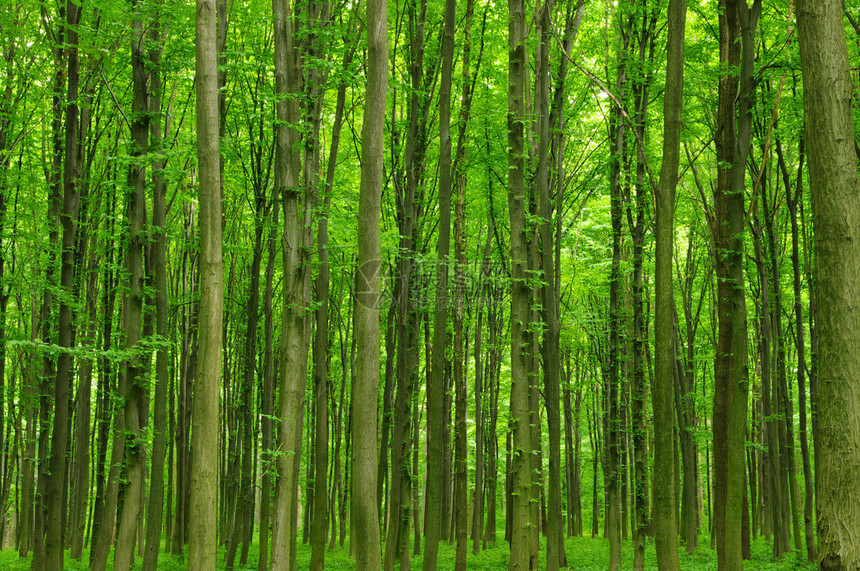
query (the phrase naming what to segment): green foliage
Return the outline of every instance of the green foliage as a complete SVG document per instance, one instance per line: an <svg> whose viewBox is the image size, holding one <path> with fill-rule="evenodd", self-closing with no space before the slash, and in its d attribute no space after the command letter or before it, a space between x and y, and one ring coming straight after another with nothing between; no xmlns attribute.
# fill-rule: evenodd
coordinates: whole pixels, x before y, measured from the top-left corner
<svg viewBox="0 0 860 571"><path fill-rule="evenodd" d="M604 571L608 565L609 548L607 539L567 538L565 544L569 567L578 571ZM778 559L773 559L770 544L760 538L752 543L752 558L746 562L745 569L752 571L780 571L799 570L812 571L817 567L807 563L791 552ZM508 548L504 540L498 545L474 554L469 550L467 564L469 571L502 571L508 568ZM716 552L704 546L692 555L681 554L681 570L686 571L707 571L717 569ZM350 558L348 546L326 551L326 570L353 571L356 563ZM0 569L7 571L30 571L30 558L19 558L15 550L0 551ZM439 545L439 569L444 571L454 569L455 549L453 545L444 542ZM185 569L185 559L162 552L159 557L158 570L163 571L179 571ZM310 547L299 542L297 556L297 568L305 569L309 566L311 552ZM248 565L241 566L236 562L235 568L239 571L249 571L257 569L258 545L253 543L249 552ZM84 551L82 562L72 560L66 555L65 571L83 571L87 569L88 552ZM657 570L653 541L646 542L645 571ZM623 542L622 549L624 568L632 568L632 547L630 542ZM421 568L421 555L411 557L412 568ZM219 550L218 569L224 569L224 549ZM543 542L538 569L545 569L544 546ZM139 569L142 560L138 559L133 569ZM707 544L707 537L701 537L700 541Z"/></svg>

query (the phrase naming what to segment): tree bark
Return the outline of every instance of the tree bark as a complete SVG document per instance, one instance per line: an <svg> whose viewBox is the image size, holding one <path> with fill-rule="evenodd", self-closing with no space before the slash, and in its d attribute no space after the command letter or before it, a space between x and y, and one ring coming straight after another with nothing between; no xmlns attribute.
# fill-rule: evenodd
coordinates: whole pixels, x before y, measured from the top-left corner
<svg viewBox="0 0 860 571"><path fill-rule="evenodd" d="M529 231L526 224L525 167L525 89L526 49L525 8L523 0L508 0L508 104L507 121L508 143L508 208L510 221L511 323L511 370L510 421L512 434L511 445L511 484L509 488L511 511L511 541L509 571L525 571L536 568L538 562L532 558L530 524L530 500L532 493L531 463L532 449L529 409L531 343L532 335L530 331L532 290L527 276Z"/></svg>
<svg viewBox="0 0 860 571"><path fill-rule="evenodd" d="M301 118L296 97L300 92L299 80L300 76L297 48L294 44L294 17L289 0L274 0L273 4L275 35L275 69L277 104L275 132L275 186L283 208L283 262L284 272L282 305L283 324L280 343L280 365L278 417L278 454L275 460L277 479L275 492L271 568L295 570L298 517L298 480L301 455L303 417L309 338L308 334L309 320L305 310L310 301L309 253L305 250L310 244L309 233L311 229L311 198L299 182L300 167L297 149L299 137L296 127Z"/></svg>
<svg viewBox="0 0 860 571"><path fill-rule="evenodd" d="M805 335L801 289L802 271L800 264L800 234L798 222L798 205L802 198L802 173L804 154L803 139L799 145L799 154L798 175L794 194L782 151L781 141L777 140L776 145L779 163L783 176L786 193L786 201L789 208L792 239L792 250L791 255L793 274L793 284L795 323L796 334L795 338L797 361L798 410L799 414L799 435L804 478L804 498L803 505L805 546L808 561L813 562L816 558L815 532L813 515L814 495L814 485L808 440L807 416L806 361Z"/></svg>
<svg viewBox="0 0 860 571"><path fill-rule="evenodd" d="M450 251L452 168L450 125L451 88L454 48L455 12L456 0L445 0L442 45L442 63L439 94L439 128L440 138L439 175L439 217L436 262L435 302L433 328L432 373L427 391L427 484L425 522L425 548L422 566L423 571L436 571L438 563L438 545L442 532L442 498L444 450L443 439L444 411L444 385L448 291L448 258Z"/></svg>
<svg viewBox="0 0 860 571"><path fill-rule="evenodd" d="M164 467L167 443L167 414L170 356L167 344L169 332L167 273L166 196L166 184L163 172L165 161L160 157L153 162L153 206L152 223L154 230L152 253L154 278L156 333L162 343L156 353L156 384L153 405L153 424L152 465L148 504L146 510L146 544L142 567L143 571L154 571L157 567L161 539L164 499ZM161 59L162 30L160 21L154 23L149 36L154 45L149 54L151 81L151 94L149 108L156 118L150 122L150 136L155 152L162 152L161 106L162 84L159 68Z"/></svg>
<svg viewBox="0 0 860 571"><path fill-rule="evenodd" d="M129 167L128 180L131 191L127 196L127 210L129 235L126 256L126 270L128 274L127 293L123 299L124 329L126 349L130 354L129 360L123 364L125 371L125 386L120 388L123 399L124 430L126 434L125 459L126 464L124 498L118 524L114 561L114 570L125 571L133 564L137 532L138 513L142 508L140 501L145 484L143 473L146 461L141 432L140 404L142 397L143 352L140 347L144 301L144 278L143 250L146 240L146 154L149 149L149 128L147 74L145 67L144 42L146 38L140 5L134 2L131 9L135 12L132 28L134 32L131 43L134 98L131 119L132 163Z"/></svg>
<svg viewBox="0 0 860 571"><path fill-rule="evenodd" d="M472 99L471 54L471 26L475 0L468 0L464 25L464 42L462 50L462 88L457 147L453 166L455 219L454 223L455 245L455 285L453 311L454 345L455 431L454 458L455 478L454 503L457 507L455 524L456 536L455 570L462 571L466 570L468 504L467 497L468 480L467 461L466 409L467 405L466 372L468 353L465 349L463 328L466 299L466 212L465 197L467 180L466 167L466 130L469 123Z"/></svg>
<svg viewBox="0 0 860 571"><path fill-rule="evenodd" d="M221 182L219 148L216 30L216 8L213 0L197 0L196 53L197 119L200 223L200 287L198 363L192 402L191 461L188 549L189 569L207 571L215 568L217 517L218 419L221 364L223 309Z"/></svg>
<svg viewBox="0 0 860 571"><path fill-rule="evenodd" d="M70 297L60 296L57 344L67 350L60 352L57 363L53 397L54 404L53 427L51 434L50 474L47 484L44 567L58 569L63 568L65 519L65 507L68 490L65 485L67 460L69 445L69 395L72 383L73 367L70 350L74 344L74 332L73 311L69 300L74 298L75 276L76 270L74 257L78 236L78 217L80 206L79 180L82 146L80 136L86 132L79 132L78 117L79 78L78 25L80 21L80 7L69 0L66 5L66 19L65 23L68 46L68 86L65 107L65 156L63 172L63 206L60 218L62 229L61 270L60 287Z"/></svg>
<svg viewBox="0 0 860 571"><path fill-rule="evenodd" d="M726 0L721 2L720 31L721 61L732 67L740 66L740 75L723 75L720 80L716 143L719 166L717 186L714 195L716 217L715 230L719 333L715 371L716 386L714 400L714 525L719 569L736 571L743 569L742 529L743 496L745 477L745 438L748 386L746 316L743 269L744 237L744 193L746 166L750 137L750 105L753 67L755 52L754 35L761 6L760 0L755 0L751 9L744 0Z"/></svg>
<svg viewBox="0 0 860 571"><path fill-rule="evenodd" d="M355 318L355 336L357 344L356 374L353 383L352 416L351 428L353 437L352 463L352 531L356 554L356 569L374 571L381 567L380 554L379 519L376 500L376 480L379 365L379 319L381 257L380 240L380 216L383 181L384 128L388 74L387 0L368 0L366 11L368 72L362 135L362 156L359 204L358 247L358 263L355 286L356 303Z"/></svg>
<svg viewBox="0 0 860 571"><path fill-rule="evenodd" d="M817 309L818 346L818 440L816 448L819 566L821 570L860 568L860 502L857 497L860 486L860 401L857 396L860 385L860 355L855 349L860 341L860 318L856 277L860 271L860 245L855 238L860 230L860 180L853 151L854 135L850 74L841 3L834 0L815 2L799 1L797 21L804 85L804 105L814 220L817 298L823 301Z"/></svg>

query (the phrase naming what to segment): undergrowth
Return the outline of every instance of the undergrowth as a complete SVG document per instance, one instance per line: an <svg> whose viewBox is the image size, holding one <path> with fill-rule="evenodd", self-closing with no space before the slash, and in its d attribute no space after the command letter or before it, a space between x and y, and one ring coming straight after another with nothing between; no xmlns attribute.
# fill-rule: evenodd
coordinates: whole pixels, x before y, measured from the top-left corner
<svg viewBox="0 0 860 571"><path fill-rule="evenodd" d="M580 571L604 571L608 565L608 540L592 538L568 538L565 543L569 569ZM745 571L763 571L814 570L816 565L805 563L798 554L788 553L776 560L772 557L770 544L758 539L752 545L752 557L745 565ZM470 546L467 559L467 568L471 571L502 571L508 569L508 544L503 543L474 555ZM682 551L680 561L682 571L708 571L717 569L716 552L707 547L701 547L695 554L688 556ZM326 552L326 570L341 571L351 571L356 568L346 545ZM19 558L15 550L0 551L0 571L30 571L31 558ZM163 571L181 571L186 568L184 557L161 553L158 568ZM454 568L455 546L442 542L439 549L439 570L450 570ZM256 544L251 547L247 566L238 565L238 555L234 567L235 571L256 571L258 553ZM65 569L69 571L88 571L88 555L86 551L81 561L75 561L66 556ZM298 545L297 569L307 569L310 561L310 546ZM657 571L653 541L649 541L646 547L646 557L645 570ZM632 549L630 541L622 543L623 569L632 569ZM422 565L422 555L411 557L412 569L420 569ZM219 570L224 568L224 550L219 552ZM542 550L538 569L544 569L545 554ZM141 569L139 557L133 569ZM702 545L707 545L704 537Z"/></svg>

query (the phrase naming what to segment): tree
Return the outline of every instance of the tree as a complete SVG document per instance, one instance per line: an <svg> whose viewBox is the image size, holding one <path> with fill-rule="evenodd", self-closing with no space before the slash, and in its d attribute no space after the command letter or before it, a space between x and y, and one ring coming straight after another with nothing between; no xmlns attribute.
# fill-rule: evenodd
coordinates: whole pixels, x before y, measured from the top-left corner
<svg viewBox="0 0 860 571"><path fill-rule="evenodd" d="M206 571L215 569L217 520L217 480L219 391L221 375L223 300L221 185L219 146L216 31L216 9L214 0L197 0L196 52L197 117L200 226L200 291L198 367L194 385L191 440L192 448L191 494L189 512L189 570Z"/></svg>
<svg viewBox="0 0 860 571"><path fill-rule="evenodd" d="M66 350L61 352L57 360L53 397L54 403L53 426L51 436L50 472L45 503L46 512L44 565L49 568L61 568L63 564L64 545L63 508L67 495L65 475L69 445L69 396L72 384L72 358L69 351L74 345L74 327L72 301L74 297L76 265L75 255L78 239L78 217L80 209L80 194L79 185L82 145L80 136L86 137L86 130L79 125L79 109L78 105L80 74L80 68L77 27L80 22L80 7L69 1L66 6L66 20L64 24L68 42L68 78L65 121L65 152L63 167L63 206L60 221L62 228L61 271L60 286L66 294L60 300L58 330L58 345ZM38 560L34 557L34 567Z"/></svg>
<svg viewBox="0 0 860 571"><path fill-rule="evenodd" d="M860 566L860 543L852 530L860 529L860 503L857 496L860 484L860 401L855 398L860 382L857 346L860 340L860 315L856 301L858 294L856 277L860 271L860 244L855 238L860 229L860 179L858 175L852 112L851 83L841 3L831 0L816 2L803 0L798 3L797 19L804 87L804 112L813 204L816 268L815 281L821 305L818 309L819 409L816 457L818 510L819 570L853 569Z"/></svg>
<svg viewBox="0 0 860 571"><path fill-rule="evenodd" d="M755 49L754 34L761 6L758 0L750 8L745 0L727 0L721 3L720 22L720 58L731 68L740 67L740 74L725 72L719 80L719 108L717 114L716 152L718 163L718 178L714 195L716 219L715 224L715 244L719 331L715 369L714 420L714 525L719 569L739 570L743 568L742 527L745 492L745 439L748 385L746 317L743 268L744 236L744 197L746 166L750 140L750 106Z"/></svg>
<svg viewBox="0 0 860 571"><path fill-rule="evenodd" d="M153 435L149 502L146 509L146 543L142 568L146 571L154 571L157 567L161 539L164 502L164 468L167 446L168 418L168 395L170 356L166 342L169 334L167 268L166 201L167 187L164 174L165 160L161 158L153 162L153 207L152 222L155 234L152 247L152 263L154 276L156 333L161 341L156 357L156 385L153 403ZM148 56L151 67L151 94L148 107L154 116L150 123L150 135L154 152L164 152L161 122L162 80L160 70L163 36L161 14L158 21L154 22L150 31L150 39L153 43Z"/></svg>
<svg viewBox="0 0 860 571"><path fill-rule="evenodd" d="M379 311L381 260L380 233L380 206L383 181L384 126L388 77L387 0L368 0L366 9L367 55L368 74L362 132L362 155L359 203L358 260L355 282L355 331L357 350L352 402L352 528L352 539L355 543L356 569L363 571L378 570L381 565L377 502L376 503L377 410L379 371Z"/></svg>
<svg viewBox="0 0 860 571"><path fill-rule="evenodd" d="M309 316L307 310L310 300L309 246L312 229L311 218L312 198L300 184L299 132L297 126L301 118L297 97L300 92L299 54L294 35L294 14L289 0L275 0L273 4L274 17L275 71L277 104L275 131L275 192L280 198L283 211L283 255L284 280L282 302L283 323L280 344L279 402L277 407L279 452L275 458L277 478L275 493L271 567L282 569L295 569L298 516L298 483L301 454L304 400L309 342Z"/></svg>
<svg viewBox="0 0 860 571"><path fill-rule="evenodd" d="M525 44L525 8L523 0L508 0L508 111L507 116L508 138L508 208L510 222L511 336L511 372L512 384L510 402L512 485L509 489L511 512L511 553L509 564L509 571L524 571L536 568L537 561L532 558L530 528L531 464L532 448L529 409L531 342L533 337L530 331L532 294L528 274L528 231L526 219L525 172L526 153L524 128L525 116L525 68L527 63Z"/></svg>
<svg viewBox="0 0 860 571"><path fill-rule="evenodd" d="M655 542L659 569L664 570L679 570L677 511L675 507L675 482L672 468L675 444L673 427L674 351L674 311L675 307L672 280L675 193L678 176L682 112L683 108L684 52L686 2L682 0L670 0L668 11L669 18L666 85L663 110L664 120L663 153L659 185L656 192L655 255L655 370L652 401L654 412L654 462L653 483Z"/></svg>
<svg viewBox="0 0 860 571"><path fill-rule="evenodd" d="M442 533L443 439L444 413L444 387L447 316L448 306L448 286L451 220L451 194L452 184L450 119L456 0L445 0L442 46L442 62L439 101L439 131L440 135L439 176L439 221L436 254L436 274L431 375L428 379L427 396L428 451L427 456L427 492L425 521L426 533L422 571L435 571L438 563L438 543Z"/></svg>

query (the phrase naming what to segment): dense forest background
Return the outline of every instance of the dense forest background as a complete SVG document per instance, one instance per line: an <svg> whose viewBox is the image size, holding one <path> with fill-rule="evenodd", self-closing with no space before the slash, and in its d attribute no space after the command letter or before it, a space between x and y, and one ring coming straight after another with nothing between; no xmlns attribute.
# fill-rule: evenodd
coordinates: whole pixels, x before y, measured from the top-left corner
<svg viewBox="0 0 860 571"><path fill-rule="evenodd" d="M156 0L7 0L0 11L0 537L4 565L36 569L270 568L467 569L645 568L742 570L745 559L846 570L860 566L860 243L859 138L860 4L830 0L607 1L372 0L198 0L196 4Z"/></svg>

